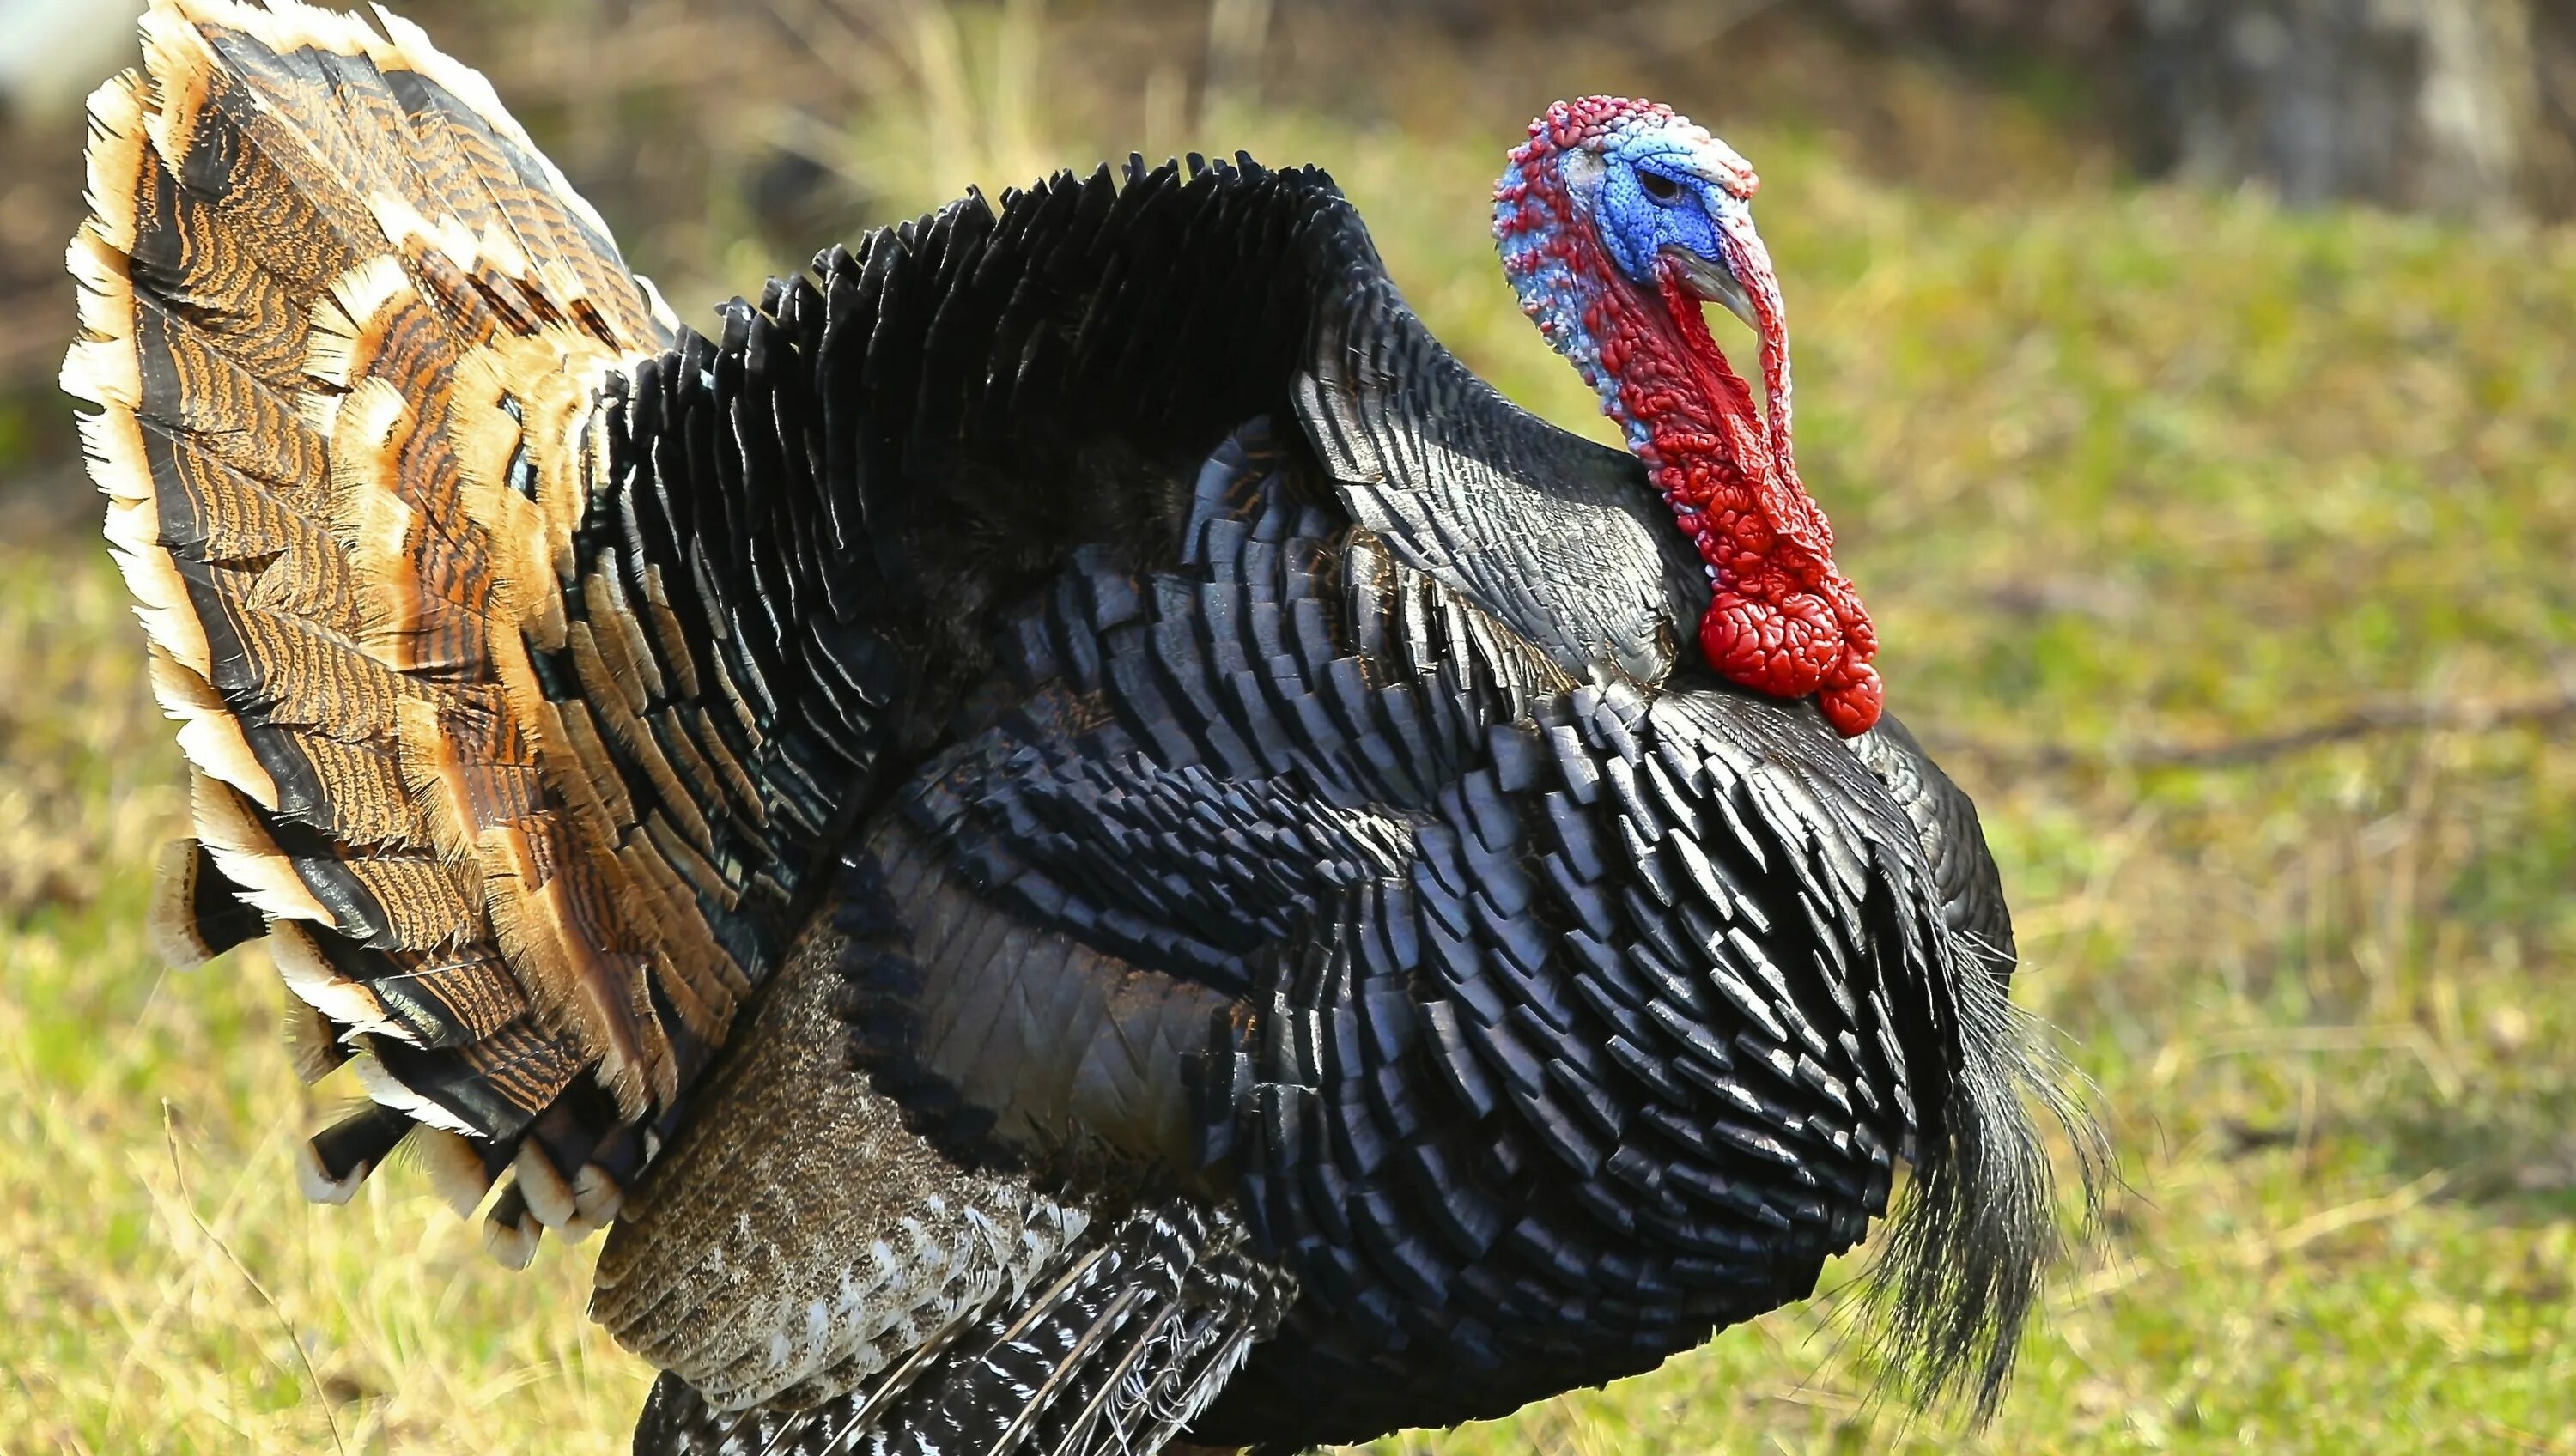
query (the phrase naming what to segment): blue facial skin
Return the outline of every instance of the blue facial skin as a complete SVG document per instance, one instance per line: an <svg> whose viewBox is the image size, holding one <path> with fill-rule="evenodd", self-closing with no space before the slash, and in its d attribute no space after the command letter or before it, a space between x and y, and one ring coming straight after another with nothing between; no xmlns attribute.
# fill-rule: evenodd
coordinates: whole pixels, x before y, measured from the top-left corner
<svg viewBox="0 0 2576 1456"><path fill-rule="evenodd" d="M1749 207L1744 198L1707 176L1710 166L1702 151L1712 140L1693 127L1683 136L1664 126L1634 120L1602 145L1568 148L1562 155L1563 183L1577 218L1601 244L1609 269L1651 298L1660 291L1660 253L1668 246L1698 259L1700 276L1683 280L1698 296L1733 295L1719 298L1732 313L1748 313L1728 233L1749 231ZM1496 232L1500 256L1523 309L1601 398L1604 412L1621 422L1631 448L1645 453L1652 443L1649 424L1626 413L1616 375L1602 366L1594 305L1610 280L1599 271L1576 266L1567 253L1548 244L1557 220L1552 212L1532 220L1526 208L1532 182L1517 159L1504 173L1497 188ZM1657 178L1653 192L1641 178Z"/></svg>
<svg viewBox="0 0 2576 1456"><path fill-rule="evenodd" d="M1711 214L1720 207L1741 205L1718 185L1692 174L1684 159L1650 142L1638 148L1621 147L1609 153L1595 204L1603 242L1612 260L1631 281L1651 289L1656 283L1656 259L1661 248L1675 247L1724 268L1727 264Z"/></svg>
<svg viewBox="0 0 2576 1456"><path fill-rule="evenodd" d="M1717 219L1745 209L1745 201L1696 172L1688 146L1659 131L1647 130L1619 139L1603 156L1605 167L1593 201L1600 234L1613 263L1633 282L1650 289L1656 286L1656 260L1660 249L1679 248L1731 274L1735 271L1724 249Z"/></svg>

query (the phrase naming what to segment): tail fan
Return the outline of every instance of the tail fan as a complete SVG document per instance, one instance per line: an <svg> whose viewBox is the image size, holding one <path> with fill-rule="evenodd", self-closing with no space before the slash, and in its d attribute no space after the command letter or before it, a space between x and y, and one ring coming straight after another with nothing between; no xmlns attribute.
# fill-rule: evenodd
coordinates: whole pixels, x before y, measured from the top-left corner
<svg viewBox="0 0 2576 1456"><path fill-rule="evenodd" d="M1078 1456L1159 1449L1207 1407L1255 1342L1271 1333L1292 1292L1285 1277L1246 1257L1241 1229L1217 1216L1177 1205L1103 1222L1106 1233L1078 1244L1022 1298L967 1318L861 1389L804 1411L716 1412L676 1376L658 1381L635 1433L636 1456Z"/></svg>
<svg viewBox="0 0 2576 1456"><path fill-rule="evenodd" d="M497 103L486 81L380 10L381 30L289 0L157 0L143 20L144 67L107 82L89 103L88 217L69 249L82 329L64 364L92 476L108 498L106 534L147 629L155 688L193 769L193 831L153 915L156 938L182 960L201 959L261 932L297 1002L298 1066L312 1075L347 1061L381 1110L317 1137L304 1158L307 1191L340 1200L418 1126L443 1189L469 1208L511 1169L493 1242L524 1259L535 1224L578 1233L606 1220L758 973L712 925L740 896L741 867L671 829L730 760L712 749L602 741L582 701L636 702L660 615L579 579L608 396L679 334L650 286L628 273L604 225Z"/></svg>

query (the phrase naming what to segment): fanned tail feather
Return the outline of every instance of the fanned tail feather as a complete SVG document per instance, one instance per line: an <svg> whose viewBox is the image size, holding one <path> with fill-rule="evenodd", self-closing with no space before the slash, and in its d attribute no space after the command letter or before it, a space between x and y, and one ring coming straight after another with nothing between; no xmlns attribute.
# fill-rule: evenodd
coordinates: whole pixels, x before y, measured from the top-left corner
<svg viewBox="0 0 2576 1456"><path fill-rule="evenodd" d="M151 928L175 961L200 961L264 931L299 1008L290 1018L299 1071L313 1077L348 1063L379 1108L315 1138L302 1161L306 1192L340 1201L420 1123L448 1135L429 1155L444 1193L467 1207L508 1176L491 1237L515 1259L540 1223L577 1235L607 1218L756 977L709 928L706 906L731 904L736 887L638 824L607 749L569 726L540 658L562 654L581 696L622 691L592 640L637 632L617 602L568 605L604 392L677 334L655 294L626 270L603 224L499 105L486 82L381 10L380 27L289 0L157 0L142 22L144 65L103 85L89 103L88 218L69 248L82 329L63 366L93 477L108 497L106 534L147 629L156 691L193 769L194 838L171 856Z"/></svg>

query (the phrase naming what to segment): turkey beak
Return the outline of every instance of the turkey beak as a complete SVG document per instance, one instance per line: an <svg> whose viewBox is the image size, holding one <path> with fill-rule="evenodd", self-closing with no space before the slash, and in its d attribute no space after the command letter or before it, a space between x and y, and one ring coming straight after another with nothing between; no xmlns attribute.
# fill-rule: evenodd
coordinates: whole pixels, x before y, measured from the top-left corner
<svg viewBox="0 0 2576 1456"><path fill-rule="evenodd" d="M1666 248L1664 253L1691 294L1703 301L1719 303L1759 334L1760 325L1747 292L1723 263L1708 259L1684 248Z"/></svg>

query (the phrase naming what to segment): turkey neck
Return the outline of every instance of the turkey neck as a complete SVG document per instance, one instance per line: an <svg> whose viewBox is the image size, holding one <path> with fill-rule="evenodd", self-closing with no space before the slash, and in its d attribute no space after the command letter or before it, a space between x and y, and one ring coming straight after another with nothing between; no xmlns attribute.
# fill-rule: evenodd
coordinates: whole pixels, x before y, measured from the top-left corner
<svg viewBox="0 0 2576 1456"><path fill-rule="evenodd" d="M1802 521L1811 512L1780 501L1774 429L1708 331L1700 306L1670 262L1658 266L1659 290L1653 295L1622 279L1550 164L1527 167L1517 161L1498 193L1496 233L1507 276L1539 330L1591 385L1694 542L1701 536L1707 493L1691 494L1693 482L1769 483L1770 504L1786 519ZM1766 339L1766 373L1786 383L1785 332L1776 366Z"/></svg>
<svg viewBox="0 0 2576 1456"><path fill-rule="evenodd" d="M1788 373L1785 334L1766 311L1763 365L1773 410L1768 419L1711 335L1701 299L1689 291L1677 268L1667 263L1658 267L1656 297L1621 281L1604 288L1602 363L1616 381L1604 400L1684 531L1719 578L1746 583L1766 566L1790 574L1803 585L1831 573L1832 529L1794 474L1786 416Z"/></svg>
<svg viewBox="0 0 2576 1456"><path fill-rule="evenodd" d="M1496 235L1505 269L1530 317L1594 388L1705 566L1713 597L1699 633L1703 655L1726 679L1784 698L1817 694L1829 723L1848 736L1873 726L1880 706L1874 630L1856 592L1832 562L1832 528L1797 476L1791 440L1791 377L1784 305L1766 251L1748 221L1723 221L1731 266L1751 302L1758 328L1768 414L1710 335L1701 301L1671 259L1658 260L1651 287L1632 282L1615 266L1565 182L1558 157L1542 131L1518 153L1497 192Z"/></svg>

